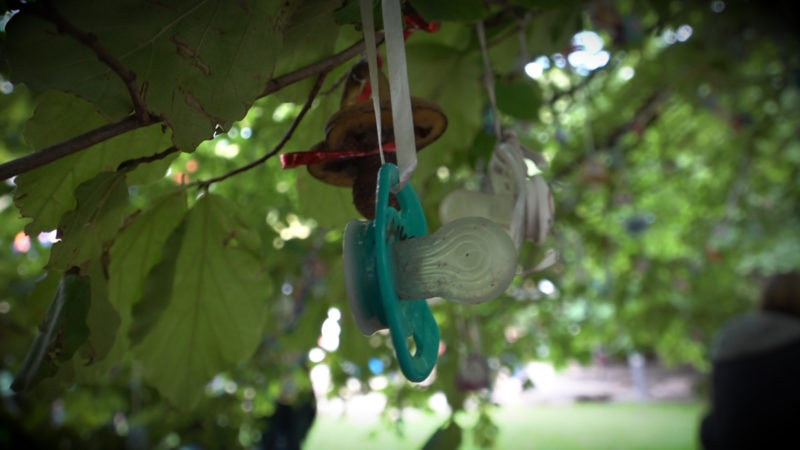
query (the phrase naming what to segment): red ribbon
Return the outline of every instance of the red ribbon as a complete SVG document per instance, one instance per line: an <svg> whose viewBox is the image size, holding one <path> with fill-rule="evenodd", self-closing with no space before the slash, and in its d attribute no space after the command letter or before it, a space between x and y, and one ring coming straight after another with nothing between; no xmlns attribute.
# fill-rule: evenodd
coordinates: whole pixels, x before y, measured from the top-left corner
<svg viewBox="0 0 800 450"><path fill-rule="evenodd" d="M406 39L412 30L423 30L430 33L435 32L440 28L441 24L440 22L427 22L415 11L411 10L404 14L404 21L407 27L406 30Z"/></svg>
<svg viewBox="0 0 800 450"><path fill-rule="evenodd" d="M283 169L294 168L301 165L317 164L323 162L351 159L375 155L379 154L379 149L376 148L368 150L350 150L328 151L308 151L280 154L281 165ZM389 142L383 145L384 152L393 152L396 150L394 142Z"/></svg>
<svg viewBox="0 0 800 450"><path fill-rule="evenodd" d="M357 98L357 103L359 103L368 100L371 96L372 92L371 87L369 81L365 81L362 90Z"/></svg>

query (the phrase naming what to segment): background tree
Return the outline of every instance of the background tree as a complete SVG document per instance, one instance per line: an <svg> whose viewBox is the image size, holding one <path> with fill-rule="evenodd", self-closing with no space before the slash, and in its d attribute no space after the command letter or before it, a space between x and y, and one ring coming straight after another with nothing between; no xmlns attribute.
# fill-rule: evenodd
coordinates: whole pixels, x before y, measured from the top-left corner
<svg viewBox="0 0 800 450"><path fill-rule="evenodd" d="M616 357L636 351L706 370L705 347L711 332L730 314L749 308L762 276L797 265L800 257L798 168L800 164L798 25L788 2L762 7L745 2L515 1L405 2L405 11L442 24L438 32L413 32L406 41L412 94L438 102L448 116L448 132L424 151L412 181L424 205L431 230L438 228L437 204L452 189L479 187L494 141L475 21L484 21L501 123L548 158L557 214L552 241L562 260L548 272L521 273L503 298L470 308L437 302L432 306L446 347L432 379L418 386L401 380L386 335L360 336L347 308L340 259L343 224L357 216L347 191L318 183L303 170L283 171L274 156L284 150L303 151L322 139L325 120L337 110L342 77L363 51L357 2L337 0L248 2L119 0L115 1L3 2L0 159L0 216L0 323L2 415L13 436L32 440L69 439L102 448L124 435L144 446L181 441L213 446L252 445L277 404L301 403L311 392L308 372L330 376L332 386L383 391L390 409L423 404L432 392L442 391L455 411L469 398L477 399L481 413L474 430L477 443L489 445L495 431L488 414L488 389L463 378L468 363L486 364L492 373L513 369L529 358L586 360L597 347ZM460 425L449 421L431 442L460 441ZM542 250L529 245L520 254L523 270L537 262ZM48 412L65 423L56 431L49 426Z"/></svg>

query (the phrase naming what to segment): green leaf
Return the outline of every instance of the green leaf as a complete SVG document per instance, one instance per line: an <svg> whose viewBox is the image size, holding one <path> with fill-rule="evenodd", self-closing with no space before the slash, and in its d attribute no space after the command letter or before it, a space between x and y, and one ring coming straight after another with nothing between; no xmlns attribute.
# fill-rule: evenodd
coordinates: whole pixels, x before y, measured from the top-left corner
<svg viewBox="0 0 800 450"><path fill-rule="evenodd" d="M468 55L451 46L430 43L408 44L408 64L410 88L412 95L436 101L443 109L448 119L448 125L443 135L436 141L420 151L418 167L412 180L424 180L435 172L440 165L447 165L454 156L469 149L474 137L474 131L469 133L464 130L477 130L481 124L481 109L484 89L479 81L481 73L479 55L475 53Z"/></svg>
<svg viewBox="0 0 800 450"><path fill-rule="evenodd" d="M90 264L88 271L90 281L91 297L91 303L87 315L86 322L89 329L89 336L86 343L79 353L84 360L80 362L80 366L88 366L104 359L114 345L120 323L120 316L109 301L108 292L108 284L103 271L103 266L100 259L95 259Z"/></svg>
<svg viewBox="0 0 800 450"><path fill-rule="evenodd" d="M562 2L557 8L543 8L532 24L527 27L527 49L532 60L541 55L551 55L555 53L563 53L569 44L572 37L576 32L580 31L582 15L584 11L580 3L571 1Z"/></svg>
<svg viewBox="0 0 800 450"><path fill-rule="evenodd" d="M141 163L131 170L126 175L126 179L129 185L144 185L152 183L164 178L172 162L179 156L179 152L174 152L160 159L146 163Z"/></svg>
<svg viewBox="0 0 800 450"><path fill-rule="evenodd" d="M479 417L472 430L473 438L479 448L489 448L495 445L499 431L499 427L494 422L492 418L488 413L484 407L480 413Z"/></svg>
<svg viewBox="0 0 800 450"><path fill-rule="evenodd" d="M122 362L128 356L130 345L128 334L131 324L131 304L141 298L142 284L149 270L161 257L167 237L183 216L186 209L184 191L177 191L154 201L153 207L144 212L138 212L128 218L127 223L115 239L108 252L108 281L103 275L100 264L95 259L89 267L92 283L93 299L88 321L91 332L92 347L87 349L87 359L93 356L93 364L85 369L82 365L75 367L76 378L85 381L96 381Z"/></svg>
<svg viewBox="0 0 800 450"><path fill-rule="evenodd" d="M489 11L484 1L480 0L440 0L436 1L424 0L411 0L410 2L423 18L429 21L456 21L469 22L481 19L487 16Z"/></svg>
<svg viewBox="0 0 800 450"><path fill-rule="evenodd" d="M80 185L75 192L78 199L78 205L76 209L64 215L59 226L61 241L53 245L49 263L50 268L65 270L74 266L84 266L91 259L100 257L107 244L116 234L124 218L128 197L128 193L124 175L119 173L103 172L91 180Z"/></svg>
<svg viewBox="0 0 800 450"><path fill-rule="evenodd" d="M186 210L186 200L185 191L180 190L153 201L152 206L146 211L136 213L119 233L109 251L110 262L108 267L109 281L109 301L119 311L129 311L130 307L141 297L142 285L149 271L162 257L167 239L183 218Z"/></svg>
<svg viewBox="0 0 800 450"><path fill-rule="evenodd" d="M334 9L341 4L341 0L309 0L304 2L294 12L290 21L290 25L285 34L285 42L279 58L276 63L275 74L284 74L322 59L334 53L334 48L339 29L334 19ZM303 103L316 78L311 77L306 80L286 87L275 93L277 98L285 102Z"/></svg>
<svg viewBox="0 0 800 450"><path fill-rule="evenodd" d="M578 2L575 0L510 0L510 3L517 5L523 6L529 8L538 8L553 9L567 5L573 4Z"/></svg>
<svg viewBox="0 0 800 450"><path fill-rule="evenodd" d="M168 234L168 238L163 244L163 259L157 262L147 274L147 278L139 280L133 287L133 292L136 297L131 298L136 302L131 312L132 320L130 327L129 336L131 345L137 345L157 322L160 316L168 305L173 293L173 280L178 257L182 243L186 233L186 222L182 222Z"/></svg>
<svg viewBox="0 0 800 450"><path fill-rule="evenodd" d="M95 259L90 262L87 271L91 296L86 317L86 325L88 329L88 336L68 365L62 366L53 381L54 386L68 386L74 383L96 384L106 381L105 377L109 374L110 369L120 362L122 355L111 353L120 337L118 333L121 323L120 316L108 301L107 288L107 281L104 275L101 259Z"/></svg>
<svg viewBox="0 0 800 450"><path fill-rule="evenodd" d="M42 317L44 317L53 297L57 291L62 278L62 273L54 271L45 271L43 275L38 278L35 285L29 292L25 300L26 309L21 309L17 311L17 319L21 325L30 328L36 328L42 321ZM23 312L27 314L22 315Z"/></svg>
<svg viewBox="0 0 800 450"><path fill-rule="evenodd" d="M498 109L502 112L518 119L525 120L534 120L538 118L539 114L539 108L541 104L541 92L537 83L533 81L519 80L509 81L497 79L495 83L495 92Z"/></svg>
<svg viewBox="0 0 800 450"><path fill-rule="evenodd" d="M357 25L358 29L360 29L362 20L359 0L346 0L340 4L342 5L334 11L333 16L336 24L341 25ZM373 18L376 29L382 29L382 24L381 4L380 0L373 0Z"/></svg>
<svg viewBox="0 0 800 450"><path fill-rule="evenodd" d="M134 73L138 91L151 112L160 117L172 128L174 142L181 150L191 151L203 140L210 139L218 126L226 130L234 120L241 119L271 77L283 42L283 34L297 2L278 0L229 2L224 0L151 2L145 4L137 0L104 1L101 8L94 2L73 0L57 2L59 12L78 28L97 37L98 42L128 70ZM134 109L124 82L86 47L73 38L59 33L53 24L23 12L8 23L5 50L12 82L26 82L35 92L51 88L72 92L98 105L107 117L118 120Z"/></svg>
<svg viewBox="0 0 800 450"><path fill-rule="evenodd" d="M22 215L34 219L25 226L26 233L32 236L55 228L64 213L76 207L76 201L73 192L78 185L92 178L102 171L114 171L125 160L152 155L169 147L169 138L161 129L160 125L154 125L124 134L88 148L72 155L23 174L15 178L16 189L15 202ZM27 123L23 132L26 141L31 147L39 149L52 145L108 123L95 110L91 104L70 94L50 91L42 95L33 116Z"/></svg>
<svg viewBox="0 0 800 450"><path fill-rule="evenodd" d="M168 285L161 285L162 290L171 292L166 307L140 343L133 349L135 357L141 361L144 378L172 403L190 409L203 395L203 385L214 375L251 356L259 344L271 289L271 285L259 256L262 251L253 233L230 203L217 196L207 195L199 200L186 216L185 231L174 265L175 276Z"/></svg>
<svg viewBox="0 0 800 450"><path fill-rule="evenodd" d="M309 150L315 144L325 139L325 126L329 118L339 110L342 88L342 84L333 91L321 94L316 98L312 107L303 119L285 147L287 151ZM349 64L343 64L330 72L326 77L326 81L323 87L322 92L330 90L333 86L350 68ZM282 133L276 135L270 145L274 145L274 141L281 138ZM301 101L305 102L308 91L307 89ZM288 127L289 121L287 120L282 128Z"/></svg>
<svg viewBox="0 0 800 450"><path fill-rule="evenodd" d="M315 219L321 227L338 228L343 228L346 223L353 219L362 218L361 214L355 210L352 200L352 192L350 188L339 187L326 184L310 175L305 168L300 167L297 173L297 183L298 197L297 210L301 215Z"/></svg>
<svg viewBox="0 0 800 450"><path fill-rule="evenodd" d="M86 324L86 318L90 303L90 291L88 278L79 276L73 273L67 273L62 278L36 336L12 384L12 388L17 392L27 390L43 378L51 376L57 372L59 365L70 360L76 351L88 338L89 330Z"/></svg>
<svg viewBox="0 0 800 450"><path fill-rule="evenodd" d="M493 26L486 26L486 36L487 42L491 42L487 49L489 57L490 65L494 73L520 73L524 71L524 67L529 61L522 61L523 56L520 47L519 34L518 30L519 25L515 22L513 16L508 19ZM477 42L477 36L469 39ZM530 54L526 57L530 58Z"/></svg>
<svg viewBox="0 0 800 450"><path fill-rule="evenodd" d="M471 167L477 167L478 160L482 160L482 164L487 164L490 159L496 142L496 138L494 134L487 133L485 130L479 130L476 134L469 153L469 162Z"/></svg>

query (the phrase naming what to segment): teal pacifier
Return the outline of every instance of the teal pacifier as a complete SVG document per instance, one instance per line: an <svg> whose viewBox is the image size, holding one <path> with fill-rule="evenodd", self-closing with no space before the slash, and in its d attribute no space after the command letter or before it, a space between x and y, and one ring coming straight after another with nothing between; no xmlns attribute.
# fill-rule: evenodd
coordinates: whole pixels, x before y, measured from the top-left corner
<svg viewBox="0 0 800 450"><path fill-rule="evenodd" d="M400 207L400 212L388 204L390 189L398 183L398 167L386 162L378 172L375 219L367 222L354 220L346 225L343 243L343 255L347 294L354 319L361 332L366 335L388 328L401 370L409 380L419 382L429 375L436 363L439 345L439 330L425 299L433 297L442 297L461 303L477 303L495 298L507 288L514 275L517 260L515 247L506 231L491 220L478 217L468 217L451 222L428 237L426 223L419 200L410 184L395 194ZM416 349L412 355L406 341L410 336Z"/></svg>

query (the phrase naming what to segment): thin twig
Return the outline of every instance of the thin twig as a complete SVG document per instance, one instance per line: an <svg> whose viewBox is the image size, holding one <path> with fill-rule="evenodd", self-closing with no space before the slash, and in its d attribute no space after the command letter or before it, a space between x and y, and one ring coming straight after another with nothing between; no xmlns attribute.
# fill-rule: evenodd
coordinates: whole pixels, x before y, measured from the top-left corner
<svg viewBox="0 0 800 450"><path fill-rule="evenodd" d="M335 81L325 90L320 93L320 95L325 96L329 95L340 87L345 80L350 76L350 71L346 71Z"/></svg>
<svg viewBox="0 0 800 450"><path fill-rule="evenodd" d="M270 152L255 160L245 165L230 171L222 175L206 180L202 180L191 184L191 186L197 186L201 188L206 188L210 185L217 182L251 169L260 165L279 152L291 137L303 118L310 108L314 100L317 96L328 72L324 71L319 74L317 79L309 94L305 103L299 113L290 126L282 138Z"/></svg>
<svg viewBox="0 0 800 450"><path fill-rule="evenodd" d="M607 138L603 148L612 148L617 145L624 135L638 127L640 133L643 133L659 116L658 109L664 101L668 98L672 91L669 89L658 89L650 95L634 113L632 119L618 126Z"/></svg>
<svg viewBox="0 0 800 450"><path fill-rule="evenodd" d="M582 78L579 83L572 84L569 89L555 92L546 102L550 106L554 105L556 101L563 97L569 96L571 97L579 91L587 87L597 74L610 71L613 67L610 64L602 68L594 70Z"/></svg>
<svg viewBox="0 0 800 450"><path fill-rule="evenodd" d="M316 74L326 73L335 67L350 59L364 50L365 44L363 39L344 50L327 58L272 79L268 82L264 90L257 98L260 98L271 94L281 89L286 86L300 81ZM376 34L376 45L382 43L384 39L383 31L378 31Z"/></svg>
<svg viewBox="0 0 800 450"><path fill-rule="evenodd" d="M476 24L476 28L480 46L484 67L484 82L492 109L494 122L494 131L498 142L502 141L502 136L499 113L494 90L494 81L487 50L484 26L482 21L478 21Z"/></svg>
<svg viewBox="0 0 800 450"><path fill-rule="evenodd" d="M137 87L135 73L124 67L120 61L100 43L96 35L80 30L70 22L52 5L50 0L42 3L27 4L37 6L25 9L56 25L58 32L70 36L90 49L97 55L98 59L111 69L125 84L134 107L136 117L142 124L150 121L150 115Z"/></svg>
<svg viewBox="0 0 800 450"><path fill-rule="evenodd" d="M610 133L600 148L602 151L616 147L624 136L631 131L634 126L639 126L642 133L660 117L660 115L657 110L665 100L669 97L671 90L662 88L657 90L646 99L642 104L634 113L632 118L618 126L615 130ZM572 160L553 174L553 179L559 179L565 176L589 158L592 154L584 152L581 156ZM632 145L627 148L632 148Z"/></svg>
<svg viewBox="0 0 800 450"><path fill-rule="evenodd" d="M519 18L518 25L518 31L517 29L519 50L523 69L525 65L529 62L529 55L527 47L527 38L526 31L527 27L531 20L533 16L531 12L526 12L521 20Z"/></svg>
<svg viewBox="0 0 800 450"><path fill-rule="evenodd" d="M176 146L172 146L158 153L151 155L143 157L128 160L124 161L117 166L117 171L130 170L136 167L140 164L144 163L148 163L163 159L167 156L178 151L179 150Z"/></svg>
<svg viewBox="0 0 800 450"><path fill-rule="evenodd" d="M91 146L129 131L146 126L152 123L140 123L135 116L129 116L121 121L103 126L67 140L0 165L0 179L4 180L29 171L75 153Z"/></svg>

